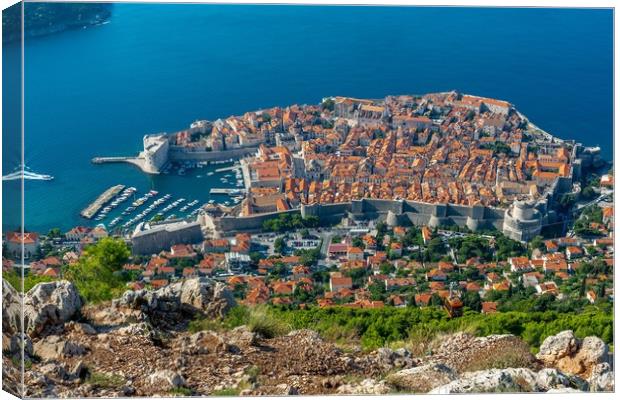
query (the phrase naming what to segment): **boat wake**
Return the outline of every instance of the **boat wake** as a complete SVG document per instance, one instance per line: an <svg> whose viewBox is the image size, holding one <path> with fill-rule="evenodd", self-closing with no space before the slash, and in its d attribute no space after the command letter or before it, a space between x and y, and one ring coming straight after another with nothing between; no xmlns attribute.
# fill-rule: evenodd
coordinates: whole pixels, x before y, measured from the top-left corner
<svg viewBox="0 0 620 400"><path fill-rule="evenodd" d="M25 167L23 170L18 168L13 172L3 176L2 179L4 181L8 181L25 179L32 180L42 180L47 181L55 179L53 176L49 175L36 173L28 170L27 171L28 167Z"/></svg>

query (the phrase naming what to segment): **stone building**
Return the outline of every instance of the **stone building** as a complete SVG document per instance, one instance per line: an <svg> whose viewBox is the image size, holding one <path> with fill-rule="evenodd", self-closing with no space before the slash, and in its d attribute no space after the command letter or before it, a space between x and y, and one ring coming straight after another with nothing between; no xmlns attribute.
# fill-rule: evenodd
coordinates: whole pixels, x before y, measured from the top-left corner
<svg viewBox="0 0 620 400"><path fill-rule="evenodd" d="M535 207L534 202L530 201L516 200L505 212L503 226L503 233L512 239L520 241L528 241L540 234L542 225L542 214Z"/></svg>
<svg viewBox="0 0 620 400"><path fill-rule="evenodd" d="M145 135L143 141L144 149L141 155L144 161L142 168L144 172L157 175L168 161L169 139L166 134L157 134L155 135Z"/></svg>
<svg viewBox="0 0 620 400"><path fill-rule="evenodd" d="M164 250L170 249L170 247L176 244L194 244L201 243L204 239L202 232L200 222L191 222L182 221L176 222L157 224L152 226L146 225L141 225L133 235L131 239L133 254L156 254Z"/></svg>

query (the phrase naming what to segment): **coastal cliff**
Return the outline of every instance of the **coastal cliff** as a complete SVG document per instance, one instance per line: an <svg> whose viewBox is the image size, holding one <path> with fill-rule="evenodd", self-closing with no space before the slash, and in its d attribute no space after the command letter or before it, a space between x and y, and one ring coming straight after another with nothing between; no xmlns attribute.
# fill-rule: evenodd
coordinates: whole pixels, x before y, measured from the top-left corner
<svg viewBox="0 0 620 400"><path fill-rule="evenodd" d="M459 332L444 335L428 342L424 352L405 347L394 349L384 347L365 352L358 346L347 348L324 339L317 332L307 329L283 329L265 314L252 316L237 326L217 325L220 319L235 313L235 302L226 285L205 279L195 278L156 290L127 291L123 296L108 303L82 306L77 289L72 283L65 281L38 284L23 296L27 325L24 339L26 395L36 397L148 396L163 395L252 395L417 393L613 391L613 370L610 349L601 339L591 336L580 339L570 330L546 338L535 355L521 338L508 334L479 337ZM4 343L3 354L4 390L19 394L19 354L21 347L18 322L14 306L20 295L3 280L3 313Z"/></svg>
<svg viewBox="0 0 620 400"><path fill-rule="evenodd" d="M24 7L24 33L26 38L38 37L73 29L100 24L110 18L113 4L107 3L26 3ZM21 2L5 9L2 14L3 43L20 40L21 22Z"/></svg>

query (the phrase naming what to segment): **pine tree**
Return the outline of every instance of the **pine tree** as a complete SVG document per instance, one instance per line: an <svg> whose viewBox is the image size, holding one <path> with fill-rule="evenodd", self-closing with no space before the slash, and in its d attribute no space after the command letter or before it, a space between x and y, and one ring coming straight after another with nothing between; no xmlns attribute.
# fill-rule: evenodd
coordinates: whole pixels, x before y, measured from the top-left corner
<svg viewBox="0 0 620 400"><path fill-rule="evenodd" d="M586 292L586 279L585 276L582 280L580 289L579 294L580 298L582 298L585 296Z"/></svg>
<svg viewBox="0 0 620 400"><path fill-rule="evenodd" d="M605 283L603 282L599 287L599 289L597 295L598 298L601 299L605 297Z"/></svg>

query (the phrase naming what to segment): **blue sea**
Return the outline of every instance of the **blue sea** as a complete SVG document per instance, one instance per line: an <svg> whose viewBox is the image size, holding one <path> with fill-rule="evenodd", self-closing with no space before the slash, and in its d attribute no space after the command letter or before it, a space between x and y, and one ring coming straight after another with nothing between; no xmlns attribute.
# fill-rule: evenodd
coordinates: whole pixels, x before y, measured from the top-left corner
<svg viewBox="0 0 620 400"><path fill-rule="evenodd" d="M318 103L324 96L337 95L377 98L390 94L416 94L452 90L508 100L540 127L560 137L602 147L605 158L612 158L613 11L609 10L470 8L267 6L135 4L115 4L109 24L27 40L25 46L25 157L27 166L36 172L53 175L54 181L25 181L26 230L44 231L56 226L65 229L87 223L78 212L108 187L120 183L137 187L140 193L150 189L204 202L209 200L208 188L221 185L216 176L197 178L201 171L186 175L147 176L130 165L93 165L90 161L93 156L135 154L140 148L143 134L183 129L196 119L214 119L266 107L299 103ZM19 226L19 208L14 196L20 181L4 182L3 230ZM3 162L4 175L20 162L16 146L5 144ZM3 45L4 59L18 55L18 44ZM6 122L4 132L15 132L16 126ZM4 112L20 109L7 103ZM5 62L3 73L16 66ZM11 90L11 82L5 82L5 91Z"/></svg>

